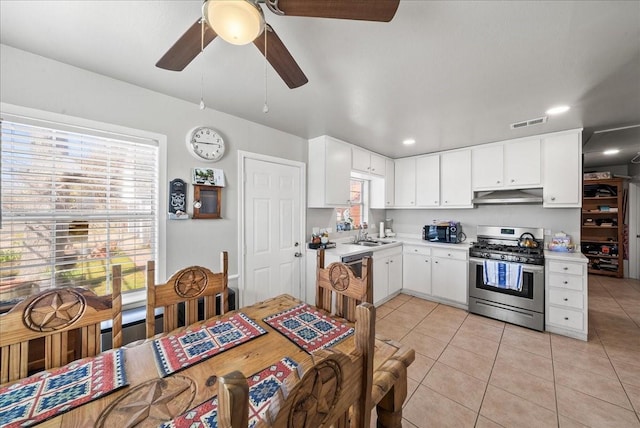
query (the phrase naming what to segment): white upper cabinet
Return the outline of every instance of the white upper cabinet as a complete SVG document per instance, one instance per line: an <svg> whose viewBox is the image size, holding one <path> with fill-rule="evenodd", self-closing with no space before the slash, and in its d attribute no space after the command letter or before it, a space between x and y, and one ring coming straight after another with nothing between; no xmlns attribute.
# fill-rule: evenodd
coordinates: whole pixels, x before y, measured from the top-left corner
<svg viewBox="0 0 640 428"><path fill-rule="evenodd" d="M479 146L472 148L472 176L473 190L493 190L515 188L532 188L541 186L541 149L540 138L517 140Z"/></svg>
<svg viewBox="0 0 640 428"><path fill-rule="evenodd" d="M570 132L544 137L542 141L543 147L543 207L549 208L582 207L582 167L581 163L582 145L582 130L578 129Z"/></svg>
<svg viewBox="0 0 640 428"><path fill-rule="evenodd" d="M393 160L389 159L385 159L385 207L393 207L395 203L395 165Z"/></svg>
<svg viewBox="0 0 640 428"><path fill-rule="evenodd" d="M385 176L385 167L386 159L379 155L357 147L352 147L352 168L354 171L382 176Z"/></svg>
<svg viewBox="0 0 640 428"><path fill-rule="evenodd" d="M471 173L471 149L440 153L440 206L444 208L473 208L472 200Z"/></svg>
<svg viewBox="0 0 640 428"><path fill-rule="evenodd" d="M440 203L440 155L434 155L424 156L416 158L416 205L422 207L438 207Z"/></svg>
<svg viewBox="0 0 640 428"><path fill-rule="evenodd" d="M472 208L471 173L471 153L469 149L460 150L431 155L399 159L395 160L395 208Z"/></svg>
<svg viewBox="0 0 640 428"><path fill-rule="evenodd" d="M473 189L494 189L504 187L504 172L503 168L504 156L504 152L502 144L497 144L493 145L485 145L472 148L472 177Z"/></svg>
<svg viewBox="0 0 640 428"><path fill-rule="evenodd" d="M504 160L505 182L505 187L522 188L539 187L541 184L541 150L540 139L532 139L520 140L504 143Z"/></svg>
<svg viewBox="0 0 640 428"><path fill-rule="evenodd" d="M395 207L416 207L416 158L414 157L395 160Z"/></svg>
<svg viewBox="0 0 640 428"><path fill-rule="evenodd" d="M328 136L320 136L309 141L308 162L308 191L307 195L308 207L313 208L322 208L340 206L344 206L349 203L350 189L350 178L352 163L352 154L351 145Z"/></svg>

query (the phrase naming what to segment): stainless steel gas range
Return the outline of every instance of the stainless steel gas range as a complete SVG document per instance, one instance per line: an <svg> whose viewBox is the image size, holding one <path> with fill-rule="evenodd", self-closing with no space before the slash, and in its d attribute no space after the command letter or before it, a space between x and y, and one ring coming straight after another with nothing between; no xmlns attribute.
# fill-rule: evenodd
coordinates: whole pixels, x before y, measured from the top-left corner
<svg viewBox="0 0 640 428"><path fill-rule="evenodd" d="M539 228L506 227L492 226L477 226L477 241L470 246L469 283L469 311L478 314L541 331L544 330L544 257L543 245L544 230Z"/></svg>

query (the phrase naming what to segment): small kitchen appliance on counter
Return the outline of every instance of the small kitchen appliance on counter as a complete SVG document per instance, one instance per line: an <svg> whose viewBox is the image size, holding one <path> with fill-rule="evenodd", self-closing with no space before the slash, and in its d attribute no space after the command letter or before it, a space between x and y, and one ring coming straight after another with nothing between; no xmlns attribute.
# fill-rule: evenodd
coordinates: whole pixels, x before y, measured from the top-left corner
<svg viewBox="0 0 640 428"><path fill-rule="evenodd" d="M541 331L544 331L544 251L543 246L544 230L540 228L477 226L477 240L469 249L469 311L478 314Z"/></svg>
<svg viewBox="0 0 640 428"><path fill-rule="evenodd" d="M463 241L465 237L464 233L462 231L461 224L456 221L438 221L433 224L424 226L422 236L423 239L431 242L450 243L459 243Z"/></svg>

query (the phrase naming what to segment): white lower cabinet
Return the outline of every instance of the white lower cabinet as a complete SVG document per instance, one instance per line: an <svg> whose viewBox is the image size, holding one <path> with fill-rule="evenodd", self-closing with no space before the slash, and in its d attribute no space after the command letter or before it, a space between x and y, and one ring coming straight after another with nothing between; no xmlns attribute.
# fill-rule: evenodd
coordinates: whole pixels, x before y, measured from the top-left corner
<svg viewBox="0 0 640 428"><path fill-rule="evenodd" d="M431 269L432 295L433 297L461 305L465 307L468 305L468 250L462 250L439 248L432 248L432 265Z"/></svg>
<svg viewBox="0 0 640 428"><path fill-rule="evenodd" d="M404 245L403 250L403 280L402 284L404 290L417 293L424 295L430 296L432 292L431 279L431 250L429 247L416 245Z"/></svg>
<svg viewBox="0 0 640 428"><path fill-rule="evenodd" d="M587 259L579 253L569 254L565 257L552 255L545 254L546 287L545 306L545 329L551 332L587 341L588 336Z"/></svg>
<svg viewBox="0 0 640 428"><path fill-rule="evenodd" d="M382 303L387 300L391 296L398 292L402 289L403 272L402 247L400 246L373 252L373 298L374 304Z"/></svg>

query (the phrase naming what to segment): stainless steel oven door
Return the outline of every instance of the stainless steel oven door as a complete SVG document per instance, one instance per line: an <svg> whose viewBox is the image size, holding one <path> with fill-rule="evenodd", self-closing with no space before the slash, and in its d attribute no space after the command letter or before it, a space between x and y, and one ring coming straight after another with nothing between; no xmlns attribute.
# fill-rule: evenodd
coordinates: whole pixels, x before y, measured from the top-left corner
<svg viewBox="0 0 640 428"><path fill-rule="evenodd" d="M499 288L484 284L484 259L470 257L469 262L469 296L510 306L542 313L544 312L544 267L537 265L522 264L523 270L523 286L521 292Z"/></svg>

